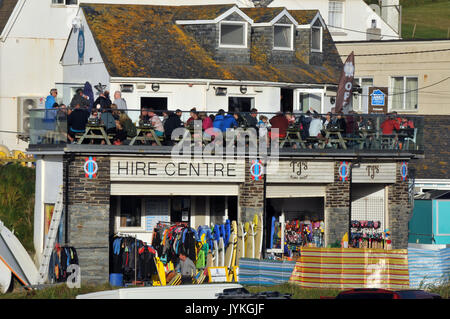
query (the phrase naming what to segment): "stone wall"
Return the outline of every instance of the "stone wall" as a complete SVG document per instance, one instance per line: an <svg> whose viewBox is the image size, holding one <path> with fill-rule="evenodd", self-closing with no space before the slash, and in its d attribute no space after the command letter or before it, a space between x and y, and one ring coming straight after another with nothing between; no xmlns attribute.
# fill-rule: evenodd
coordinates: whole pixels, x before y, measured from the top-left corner
<svg viewBox="0 0 450 319"><path fill-rule="evenodd" d="M388 228L391 232L392 248L395 249L406 249L408 245L408 232L409 230L408 225L411 214L411 207L409 202L408 185L408 181L402 181L401 174L401 162L398 161L396 171L396 183L389 185L388 190Z"/></svg>
<svg viewBox="0 0 450 319"><path fill-rule="evenodd" d="M332 184L328 184L326 188L325 205L325 241L326 245L330 245L336 242L340 242L345 233L349 231L350 203L350 184L349 180L345 181L339 181L339 171L340 161L336 161L334 171L334 181Z"/></svg>
<svg viewBox="0 0 450 319"><path fill-rule="evenodd" d="M418 160L414 160L410 162L410 171L415 168L415 177L419 179L450 179L450 115L423 115L423 123L416 124L416 127L423 126L424 135L417 137L418 143L423 144L424 154L425 158Z"/></svg>
<svg viewBox="0 0 450 319"><path fill-rule="evenodd" d="M238 204L240 212L240 221L252 221L254 214L263 214L264 204L264 183L262 179L258 181L253 181L250 172L251 160L249 163L247 160L245 167L245 182L239 186L239 193Z"/></svg>
<svg viewBox="0 0 450 319"><path fill-rule="evenodd" d="M98 165L98 170L97 177L91 179L85 176L84 166L87 156L76 156L72 159L67 155L64 162L69 164L68 175L68 244L74 246L78 253L81 276L82 283L107 283L109 280L109 238L110 216L110 162L108 157L95 157ZM65 178L67 172L64 170Z"/></svg>

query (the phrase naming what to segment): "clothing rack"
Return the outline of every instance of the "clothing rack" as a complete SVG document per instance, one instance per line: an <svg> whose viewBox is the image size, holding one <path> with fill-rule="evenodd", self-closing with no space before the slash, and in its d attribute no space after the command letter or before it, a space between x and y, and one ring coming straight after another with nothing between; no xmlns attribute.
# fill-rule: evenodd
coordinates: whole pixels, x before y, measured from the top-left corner
<svg viewBox="0 0 450 319"><path fill-rule="evenodd" d="M135 283L137 280L137 236L135 233L134 235L130 234L125 234L120 232L116 232L113 237L131 238L134 238L135 242L134 252L135 254L134 262L135 262L134 268L135 278Z"/></svg>

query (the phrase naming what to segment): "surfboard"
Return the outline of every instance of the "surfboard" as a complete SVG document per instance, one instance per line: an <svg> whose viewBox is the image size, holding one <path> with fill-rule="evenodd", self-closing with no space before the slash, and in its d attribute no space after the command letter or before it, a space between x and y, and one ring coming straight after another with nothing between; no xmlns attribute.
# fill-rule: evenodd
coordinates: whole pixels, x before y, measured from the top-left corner
<svg viewBox="0 0 450 319"><path fill-rule="evenodd" d="M214 242L213 240L214 248L214 257L213 255L214 265L215 267L219 267L219 258L220 260L219 253L219 243L220 237L219 226L215 224L213 234Z"/></svg>
<svg viewBox="0 0 450 319"><path fill-rule="evenodd" d="M0 260L0 293L5 294L8 290L11 284L12 278L12 274L8 267Z"/></svg>
<svg viewBox="0 0 450 319"><path fill-rule="evenodd" d="M255 243L255 258L260 259L261 259L263 235L264 228L263 227L263 219L262 215L255 215L256 219L257 219Z"/></svg>
<svg viewBox="0 0 450 319"><path fill-rule="evenodd" d="M219 267L224 267L225 265L225 255L224 238L222 237L220 237L219 242Z"/></svg>
<svg viewBox="0 0 450 319"><path fill-rule="evenodd" d="M236 222L234 221L233 221L231 226L229 241L227 249L226 247L225 266L229 268L233 266L235 261L236 248L237 238Z"/></svg>
<svg viewBox="0 0 450 319"><path fill-rule="evenodd" d="M254 258L254 224L252 223L248 223L247 221L245 229L246 228L248 229L246 238L246 242L245 257L248 258Z"/></svg>
<svg viewBox="0 0 450 319"><path fill-rule="evenodd" d="M164 265L158 257L154 257L154 261L155 263L158 276L159 282L161 286L165 286L166 284L166 275Z"/></svg>
<svg viewBox="0 0 450 319"><path fill-rule="evenodd" d="M274 248L273 247L273 240L275 233L275 221L276 219L273 215L271 222L271 226L270 243L270 249Z"/></svg>
<svg viewBox="0 0 450 319"><path fill-rule="evenodd" d="M0 259L4 264L24 286L35 285L39 284L40 276L38 270L30 256L17 238L9 229L5 227L0 220Z"/></svg>
<svg viewBox="0 0 450 319"><path fill-rule="evenodd" d="M237 225L237 246L236 253L235 264L238 265L239 263L239 259L245 256L245 245L244 230L242 222L238 222Z"/></svg>

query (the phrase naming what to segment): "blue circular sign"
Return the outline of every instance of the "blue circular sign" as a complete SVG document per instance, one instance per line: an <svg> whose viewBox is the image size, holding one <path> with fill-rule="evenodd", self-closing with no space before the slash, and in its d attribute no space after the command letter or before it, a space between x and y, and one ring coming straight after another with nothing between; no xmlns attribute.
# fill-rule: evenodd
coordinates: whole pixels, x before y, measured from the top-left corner
<svg viewBox="0 0 450 319"><path fill-rule="evenodd" d="M78 36L77 47L79 59L81 59L84 57L85 47L85 40L84 31L81 29L80 28Z"/></svg>
<svg viewBox="0 0 450 319"><path fill-rule="evenodd" d="M339 177L341 181L346 181L348 179L349 173L349 163L344 161L343 163L342 161L339 167Z"/></svg>
<svg viewBox="0 0 450 319"><path fill-rule="evenodd" d="M404 182L407 178L408 171L408 167L407 162L402 162L401 169L401 173L402 179Z"/></svg>
<svg viewBox="0 0 450 319"><path fill-rule="evenodd" d="M259 180L263 174L263 166L260 160L257 161L253 161L253 163L250 168L250 172L254 180Z"/></svg>

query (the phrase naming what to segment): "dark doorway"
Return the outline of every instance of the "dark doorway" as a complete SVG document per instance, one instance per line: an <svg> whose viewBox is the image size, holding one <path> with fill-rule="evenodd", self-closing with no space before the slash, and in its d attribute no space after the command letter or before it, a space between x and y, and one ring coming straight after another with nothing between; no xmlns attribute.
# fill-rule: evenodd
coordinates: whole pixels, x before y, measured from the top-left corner
<svg viewBox="0 0 450 319"><path fill-rule="evenodd" d="M160 111L167 110L167 97L141 97L141 109L144 107L148 108L152 108L156 111Z"/></svg>
<svg viewBox="0 0 450 319"><path fill-rule="evenodd" d="M291 89L282 88L281 90L280 105L280 110L283 112L293 112L293 90Z"/></svg>
<svg viewBox="0 0 450 319"><path fill-rule="evenodd" d="M190 223L191 211L191 197L178 196L176 197L172 197L171 202L171 211L170 218L171 222L185 222L189 224Z"/></svg>
<svg viewBox="0 0 450 319"><path fill-rule="evenodd" d="M229 112L250 112L250 111L254 106L254 98L240 97L229 97L228 113Z"/></svg>
<svg viewBox="0 0 450 319"><path fill-rule="evenodd" d="M229 196L228 199L228 219L231 221L237 221L238 212L237 197L235 196Z"/></svg>

